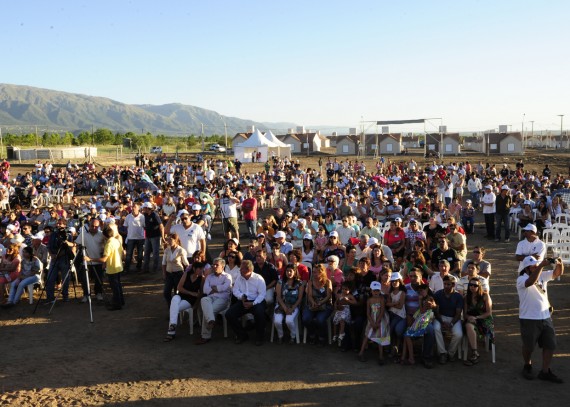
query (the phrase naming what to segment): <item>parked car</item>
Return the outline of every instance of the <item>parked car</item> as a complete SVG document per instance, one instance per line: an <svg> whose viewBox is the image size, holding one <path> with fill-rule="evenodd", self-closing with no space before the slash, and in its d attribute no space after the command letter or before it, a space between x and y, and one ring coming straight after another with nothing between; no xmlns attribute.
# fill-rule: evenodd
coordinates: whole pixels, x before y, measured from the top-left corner
<svg viewBox="0 0 570 407"><path fill-rule="evenodd" d="M214 144L209 147L210 151L223 152L227 151L226 150L226 148L218 144Z"/></svg>
<svg viewBox="0 0 570 407"><path fill-rule="evenodd" d="M150 153L155 153L159 154L163 152L162 147L160 146L155 146L151 147Z"/></svg>

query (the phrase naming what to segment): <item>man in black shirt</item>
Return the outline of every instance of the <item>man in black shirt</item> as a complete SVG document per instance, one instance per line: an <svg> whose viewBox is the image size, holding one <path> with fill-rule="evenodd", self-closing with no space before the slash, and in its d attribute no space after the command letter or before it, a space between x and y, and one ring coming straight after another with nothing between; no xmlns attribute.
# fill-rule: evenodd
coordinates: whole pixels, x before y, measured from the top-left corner
<svg viewBox="0 0 570 407"><path fill-rule="evenodd" d="M279 277L278 273L274 265L270 263L266 260L266 251L260 248L256 253L256 259L254 263L254 272L262 276L265 282L266 286L266 297L265 299L267 304L270 305L274 303L275 287L278 281Z"/></svg>
<svg viewBox="0 0 570 407"><path fill-rule="evenodd" d="M164 240L164 227L161 219L157 212L153 211L153 204L149 202L145 202L141 207L144 217L145 243L143 265L143 272L150 272L150 270L156 271L159 270L159 254L161 241ZM152 268L149 269L150 257L152 251L153 263Z"/></svg>

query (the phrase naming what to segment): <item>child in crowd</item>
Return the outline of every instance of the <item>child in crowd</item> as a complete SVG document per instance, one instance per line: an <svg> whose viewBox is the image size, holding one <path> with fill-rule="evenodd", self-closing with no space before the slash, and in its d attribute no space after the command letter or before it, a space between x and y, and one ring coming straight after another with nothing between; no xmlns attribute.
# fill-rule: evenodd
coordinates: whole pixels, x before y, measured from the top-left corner
<svg viewBox="0 0 570 407"><path fill-rule="evenodd" d="M405 302L406 296L406 288L404 284L400 272L396 272L391 275L390 283L391 282L390 294L385 305L388 309L390 324L390 333L392 340L392 345L394 346L393 355L397 357L399 348L401 350L401 344L395 334L395 328L399 322L406 318Z"/></svg>
<svg viewBox="0 0 570 407"><path fill-rule="evenodd" d="M404 344L401 358L402 364L409 365L415 364L413 345L413 338L419 338L424 336L425 331L429 324L434 318L434 314L433 310L436 306L435 300L429 293L429 286L426 284L421 284L418 289L420 305L420 308L413 314L414 321L404 334Z"/></svg>
<svg viewBox="0 0 570 407"><path fill-rule="evenodd" d="M339 293L336 296L334 307L335 311L334 310L333 323L334 324L333 331L334 335L332 339L333 343L338 341L338 346L340 347L345 336L345 325L351 321L350 305L356 305L356 300L351 293L352 289L352 284L347 281L342 283Z"/></svg>
<svg viewBox="0 0 570 407"><path fill-rule="evenodd" d="M360 351L358 355L359 360L363 362L366 360L364 354L368 341L371 341L378 344L379 352L378 364L382 365L384 364L383 347L390 345L390 337L388 317L385 311L385 300L381 293L381 283L377 281L374 281L370 283L371 295L367 302L367 317L368 321L365 332Z"/></svg>

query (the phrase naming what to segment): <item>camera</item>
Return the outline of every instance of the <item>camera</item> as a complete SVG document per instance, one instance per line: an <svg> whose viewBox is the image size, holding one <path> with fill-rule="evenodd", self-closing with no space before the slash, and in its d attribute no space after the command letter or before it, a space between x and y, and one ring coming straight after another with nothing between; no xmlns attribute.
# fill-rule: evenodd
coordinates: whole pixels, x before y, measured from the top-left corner
<svg viewBox="0 0 570 407"><path fill-rule="evenodd" d="M556 263L556 260L559 258L555 258L549 257L545 259L548 260L549 263L552 264Z"/></svg>

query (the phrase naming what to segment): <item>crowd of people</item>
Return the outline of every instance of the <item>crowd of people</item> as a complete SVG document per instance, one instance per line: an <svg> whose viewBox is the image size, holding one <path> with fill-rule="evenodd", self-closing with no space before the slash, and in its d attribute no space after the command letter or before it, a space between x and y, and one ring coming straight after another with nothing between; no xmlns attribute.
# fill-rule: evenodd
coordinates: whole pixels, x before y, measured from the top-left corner
<svg viewBox="0 0 570 407"><path fill-rule="evenodd" d="M371 170L358 161L319 158L313 167L303 168L298 160L274 157L260 172L250 172L238 160L202 159L198 164L160 158L138 157L136 165L98 169L92 164L56 167L38 162L33 171L15 176L11 183L9 162L1 163L6 176L1 187L0 201L6 204L1 225L3 258L0 264L0 296L9 295L4 307L17 305L26 285L45 282L46 302L69 301L69 272L76 271L82 282L83 302L91 301L89 281L93 283L95 300L103 301L105 276L113 294L107 308L119 311L125 304L120 275L162 272L164 283L163 295L170 317L165 342L175 339L180 311L195 312L202 331L196 345L210 343L218 314L224 315L239 345L249 339L249 329L254 329L256 346L265 343L268 319L281 344L286 336L294 344L305 329L308 341L323 347L330 341L345 351L356 350L361 361L367 361L370 347L377 347L379 365L388 359L404 365L416 364L415 344L421 339L421 362L428 368L462 358L457 352L465 335L470 352L464 364L471 367L479 362L478 337L495 341L491 294L491 264L484 259L485 247L468 243L478 212L485 219L485 237L491 242L510 242L511 221L518 222L526 237L516 246L521 275L516 284L521 301L521 333L524 345L525 377L531 378L530 357L536 343L542 345L544 363L539 379L560 381L550 370L549 354L556 346L549 311L543 311L546 282L561 275L564 267L558 259L552 272L541 272L546 264L546 248L539 238L541 231L569 209L559 193L570 186L570 180L546 167L541 173L525 170L522 160L513 168L465 162L419 166L413 159L399 162L379 160ZM221 219L223 246L219 254L208 247L215 218ZM550 320L550 324L522 323L527 320Z"/></svg>

